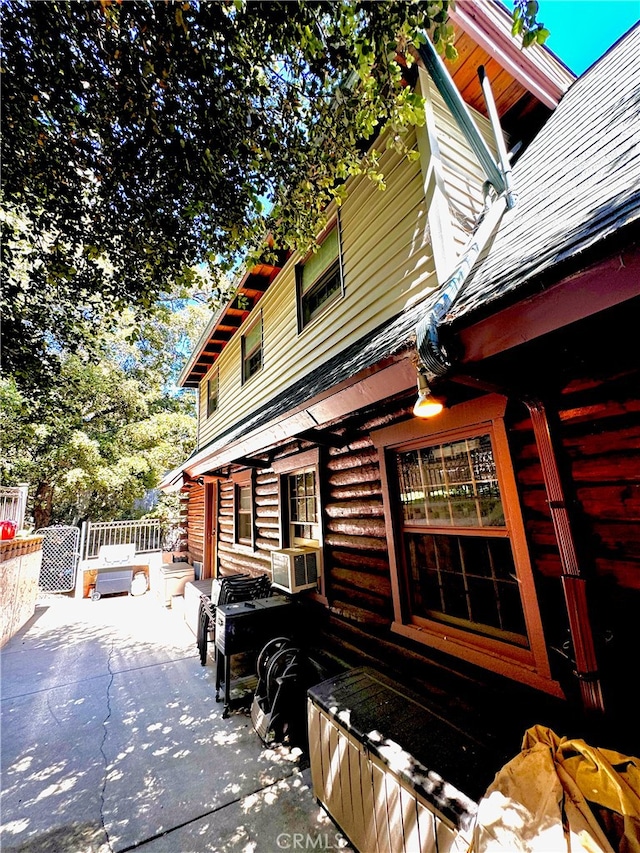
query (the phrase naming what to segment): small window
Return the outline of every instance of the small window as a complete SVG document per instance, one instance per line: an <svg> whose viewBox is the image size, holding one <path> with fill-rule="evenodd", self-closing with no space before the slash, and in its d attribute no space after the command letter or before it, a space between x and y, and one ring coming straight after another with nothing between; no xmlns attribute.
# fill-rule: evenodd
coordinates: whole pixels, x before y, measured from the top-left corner
<svg viewBox="0 0 640 853"><path fill-rule="evenodd" d="M290 545L317 545L319 540L317 498L317 481L315 469L309 469L289 474L287 478L289 507L290 537Z"/></svg>
<svg viewBox="0 0 640 853"><path fill-rule="evenodd" d="M252 532L253 528L252 513L251 486L249 485L237 486L237 540L239 544L252 545Z"/></svg>
<svg viewBox="0 0 640 853"><path fill-rule="evenodd" d="M318 447L272 461L272 468L279 478L279 487L281 502L281 519L280 548L305 547L318 549L321 554L323 543L321 492L320 487L320 452ZM327 605L324 572L320 572L318 600Z"/></svg>
<svg viewBox="0 0 640 853"><path fill-rule="evenodd" d="M340 253L339 228L337 222L323 240L318 250L309 256L304 263L298 266L296 270L297 278L299 330L304 328L340 296L343 290L343 286Z"/></svg>
<svg viewBox="0 0 640 853"><path fill-rule="evenodd" d="M250 470L232 473L234 483L234 543L253 548L254 544L253 489L253 478Z"/></svg>
<svg viewBox="0 0 640 853"><path fill-rule="evenodd" d="M217 411L218 407L219 381L217 370L207 381L207 417L212 416Z"/></svg>
<svg viewBox="0 0 640 853"><path fill-rule="evenodd" d="M247 332L242 338L242 381L245 382L249 379L262 368L262 318L260 318Z"/></svg>

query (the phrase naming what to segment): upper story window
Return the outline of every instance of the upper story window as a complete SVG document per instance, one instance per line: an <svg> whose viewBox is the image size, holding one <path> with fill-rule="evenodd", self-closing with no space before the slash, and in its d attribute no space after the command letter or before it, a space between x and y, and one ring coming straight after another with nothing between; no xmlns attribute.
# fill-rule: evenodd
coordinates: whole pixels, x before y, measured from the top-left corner
<svg viewBox="0 0 640 853"><path fill-rule="evenodd" d="M242 381L245 382L249 379L262 368L262 315L257 320L242 337Z"/></svg>
<svg viewBox="0 0 640 853"><path fill-rule="evenodd" d="M213 415L218 410L219 394L219 378L217 369L207 381L207 418Z"/></svg>
<svg viewBox="0 0 640 853"><path fill-rule="evenodd" d="M372 436L380 451L394 603L393 631L557 695L560 687L552 680L503 416L506 400L496 395L446 410L432 425L416 419L380 430Z"/></svg>
<svg viewBox="0 0 640 853"><path fill-rule="evenodd" d="M343 285L340 250L339 225L337 220L325 236L316 252L309 255L305 261L296 268L298 310L298 326L300 332L343 293Z"/></svg>

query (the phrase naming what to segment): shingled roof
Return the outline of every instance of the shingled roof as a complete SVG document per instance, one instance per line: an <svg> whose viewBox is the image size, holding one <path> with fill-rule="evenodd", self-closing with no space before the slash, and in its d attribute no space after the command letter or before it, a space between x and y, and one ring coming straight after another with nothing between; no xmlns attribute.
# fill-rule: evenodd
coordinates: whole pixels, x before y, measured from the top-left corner
<svg viewBox="0 0 640 853"><path fill-rule="evenodd" d="M551 117L514 168L514 182L519 204L503 218L497 237L486 258L477 264L448 315L447 322L480 310L484 312L528 295L532 288L551 284L572 260L576 267L586 254L640 217L640 23L623 37L570 88Z"/></svg>

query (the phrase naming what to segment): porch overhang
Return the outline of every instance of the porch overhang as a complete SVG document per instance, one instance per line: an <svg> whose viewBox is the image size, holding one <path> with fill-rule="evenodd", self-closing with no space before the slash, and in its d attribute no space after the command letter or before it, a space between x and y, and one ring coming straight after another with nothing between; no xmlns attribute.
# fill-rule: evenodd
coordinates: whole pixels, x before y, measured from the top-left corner
<svg viewBox="0 0 640 853"><path fill-rule="evenodd" d="M359 372L355 376L311 397L301 404L288 408L274 406L272 416L258 413L239 424L185 461L181 466L168 473L160 485L163 491L177 491L187 481L232 464L246 464L257 456L260 463L264 461L264 454L280 444L296 438L313 443L314 432L318 431L318 444L325 443L321 431L335 422L384 399L411 391L415 386L415 369L411 361L411 352L407 350Z"/></svg>

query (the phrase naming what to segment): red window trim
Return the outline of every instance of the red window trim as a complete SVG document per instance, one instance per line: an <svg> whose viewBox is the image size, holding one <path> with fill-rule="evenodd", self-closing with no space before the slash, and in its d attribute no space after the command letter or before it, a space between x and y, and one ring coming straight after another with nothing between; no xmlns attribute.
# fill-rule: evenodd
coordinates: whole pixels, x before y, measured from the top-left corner
<svg viewBox="0 0 640 853"><path fill-rule="evenodd" d="M385 521L388 542L394 614L393 631L429 646L554 695L563 696L560 685L552 679L542 624L538 607L533 575L503 418L508 400L500 395L489 395L445 411L433 420L414 419L371 433L372 440L379 453ZM479 431L490 432L507 525L499 532L509 535L521 588L524 613L530 647L524 649L493 638L476 635L462 629L409 615L403 589L405 576L400 538L402 529L396 506L392 506L390 496L395 488L389 478L395 478L395 473L386 467L389 454L450 440ZM448 533L463 534L464 528L448 527Z"/></svg>

